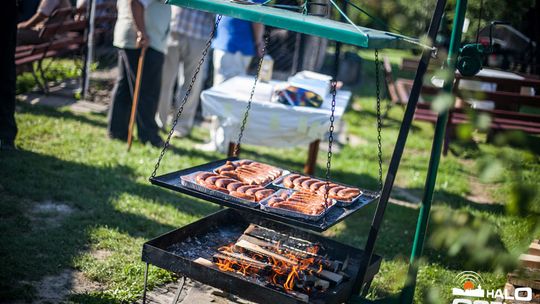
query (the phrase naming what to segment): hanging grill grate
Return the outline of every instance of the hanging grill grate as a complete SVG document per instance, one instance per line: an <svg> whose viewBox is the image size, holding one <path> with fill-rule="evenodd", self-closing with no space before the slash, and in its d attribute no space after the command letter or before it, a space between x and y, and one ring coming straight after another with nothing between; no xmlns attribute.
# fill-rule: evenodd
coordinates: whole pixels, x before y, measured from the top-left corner
<svg viewBox="0 0 540 304"><path fill-rule="evenodd" d="M362 195L358 198L356 202L349 207L340 207L336 206L328 211L322 220L314 221L272 213L257 207L252 207L243 203L238 203L222 196L217 196L214 191L202 188L196 189L182 184L181 177L186 176L201 171L206 171L210 172L223 165L230 160L236 160L236 158L230 158L228 159L215 161L202 165L174 172L151 178L152 184L208 201L224 206L238 209L271 219L285 223L319 232L324 231L338 223L378 199L379 194L368 190L361 189ZM269 184L269 188L278 189Z"/></svg>

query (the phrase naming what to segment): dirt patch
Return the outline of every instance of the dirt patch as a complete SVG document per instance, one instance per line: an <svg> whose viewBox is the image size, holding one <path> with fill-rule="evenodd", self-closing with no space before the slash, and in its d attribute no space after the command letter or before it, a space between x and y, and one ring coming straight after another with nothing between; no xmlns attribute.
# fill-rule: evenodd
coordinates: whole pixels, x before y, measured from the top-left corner
<svg viewBox="0 0 540 304"><path fill-rule="evenodd" d="M71 215L75 210L75 209L67 204L59 202L55 202L50 200L46 200L46 201L35 203L32 207L27 215L34 224L33 226L37 229L50 228L59 227L63 219Z"/></svg>
<svg viewBox="0 0 540 304"><path fill-rule="evenodd" d="M105 260L112 255L112 252L108 250L104 249L98 249L90 252L90 255L96 259L96 260L103 261Z"/></svg>
<svg viewBox="0 0 540 304"><path fill-rule="evenodd" d="M227 304L254 304L254 303L237 297L223 291L187 278L186 279L180 278L177 282L173 282L153 289L152 291L148 291L146 301L147 304L152 304L173 303L177 292L181 287L180 293L176 299L176 304L206 303ZM136 303L142 303L142 299L141 299Z"/></svg>
<svg viewBox="0 0 540 304"><path fill-rule="evenodd" d="M470 190L471 192L466 198L471 201L480 204L495 204L489 193L490 193L492 186L480 183L477 179L471 177L469 180Z"/></svg>
<svg viewBox="0 0 540 304"><path fill-rule="evenodd" d="M91 291L99 291L105 289L98 283L90 280L84 276L82 272L72 269L67 269L56 275L43 277L40 281L32 284L35 288L37 292L37 296L34 303L58 303L64 301L70 294L76 294L87 293Z"/></svg>

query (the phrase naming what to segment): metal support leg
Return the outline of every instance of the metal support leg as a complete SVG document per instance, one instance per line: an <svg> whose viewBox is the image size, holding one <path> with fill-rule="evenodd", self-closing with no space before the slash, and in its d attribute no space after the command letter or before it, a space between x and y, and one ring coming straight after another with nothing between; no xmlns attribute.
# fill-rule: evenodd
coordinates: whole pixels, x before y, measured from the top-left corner
<svg viewBox="0 0 540 304"><path fill-rule="evenodd" d="M146 302L146 295L147 287L148 275L149 263L146 263L144 277L144 285L142 299L142 304L145 304Z"/></svg>
<svg viewBox="0 0 540 304"><path fill-rule="evenodd" d="M379 230L382 223L390 195L401 159L415 112L416 107L423 83L423 79L432 54L432 50L424 49L417 70L405 112L391 160L381 194L371 226L365 248L365 255L360 266L357 278L353 286L353 292L357 294L359 293L365 280L365 275L370 264ZM430 24L428 32L428 37L431 41L435 41L446 3L446 0L438 0Z"/></svg>
<svg viewBox="0 0 540 304"><path fill-rule="evenodd" d="M177 304L178 301L183 290L186 279L185 275L184 277L183 275L181 281L178 285L178 287L172 302L171 304Z"/></svg>

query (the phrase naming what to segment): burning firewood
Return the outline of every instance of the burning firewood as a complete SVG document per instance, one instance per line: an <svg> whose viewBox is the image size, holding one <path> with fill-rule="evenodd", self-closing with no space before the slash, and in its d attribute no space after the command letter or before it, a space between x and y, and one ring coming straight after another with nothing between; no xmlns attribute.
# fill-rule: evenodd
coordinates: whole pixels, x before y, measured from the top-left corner
<svg viewBox="0 0 540 304"><path fill-rule="evenodd" d="M313 254L305 249L317 247L320 245L308 241L286 235L277 231L259 226L258 225L250 224L244 232L245 235L249 235L266 241L272 243L278 243L282 246L288 248L293 248L297 250L301 250L308 254Z"/></svg>
<svg viewBox="0 0 540 304"><path fill-rule="evenodd" d="M245 267L250 267L255 268L259 270L270 268L268 264L252 259L241 254L234 253L232 252L222 251L212 256L214 260L219 265L223 261L227 261L231 264L235 265L239 265L240 268Z"/></svg>
<svg viewBox="0 0 540 304"><path fill-rule="evenodd" d="M260 246L251 243L246 241L247 240L239 240L234 246L239 247L262 255L279 260L285 263L292 265L298 265L298 262L290 259L281 255L275 253L271 251L265 249Z"/></svg>
<svg viewBox="0 0 540 304"><path fill-rule="evenodd" d="M301 258L316 257L318 263L322 264L324 269L334 272L338 272L344 269L343 267L344 263L342 262L328 259L318 254L317 250L321 247L317 244L308 242L302 239L300 244L305 248L301 249L295 246L298 239L293 239L288 236L283 235L283 237L277 236L280 241L275 241L272 237L273 234L277 235L278 233L272 230L251 224L244 233L238 240L244 240L270 250L277 247L292 251L296 256L300 256Z"/></svg>
<svg viewBox="0 0 540 304"><path fill-rule="evenodd" d="M298 262L289 258L266 249L258 245L249 242L244 239L242 239L235 244L235 246L241 248L272 258L283 262L296 267L299 263ZM304 268L311 272L316 273L316 275L331 282L336 285L343 281L343 275L326 270L322 269L322 265L318 268L314 266L308 266Z"/></svg>

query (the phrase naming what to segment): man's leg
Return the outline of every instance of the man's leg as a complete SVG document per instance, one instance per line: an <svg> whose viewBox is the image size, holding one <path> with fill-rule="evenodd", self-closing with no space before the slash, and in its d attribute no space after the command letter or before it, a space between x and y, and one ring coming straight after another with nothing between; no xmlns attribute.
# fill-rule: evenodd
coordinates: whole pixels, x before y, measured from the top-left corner
<svg viewBox="0 0 540 304"><path fill-rule="evenodd" d="M184 80L180 90L178 92L177 100L181 102L189 87L192 78L198 65L202 51L205 46L206 40L190 38L184 35L181 35L180 43L182 44L181 48L180 57L184 67ZM184 107L182 115L175 129L179 133L182 135L188 135L191 131L199 102L205 76L205 71L207 66L208 58L207 58L201 67L201 69L195 81L189 97ZM175 106L181 106L179 104Z"/></svg>
<svg viewBox="0 0 540 304"><path fill-rule="evenodd" d="M155 146L160 146L162 141L159 135L159 128L156 123L155 118L160 94L162 69L164 60L164 54L149 47L146 52L146 56L142 75L140 93L136 119L138 128L138 133L139 137L142 142L149 142Z"/></svg>
<svg viewBox="0 0 540 304"><path fill-rule="evenodd" d="M109 115L108 132L110 137L126 141L127 137L132 101L132 90L134 90L134 83L136 75L136 66L137 68L139 50L118 49L118 74L112 95L112 100Z"/></svg>
<svg viewBox="0 0 540 304"><path fill-rule="evenodd" d="M0 15L1 19L0 24L0 39L5 44L0 49L0 149L10 149L14 148L14 142L17 132L17 128L14 115L15 111L15 93L16 83L15 60L14 58L16 45L17 23L16 4L16 0L7 0L3 7L4 13Z"/></svg>
<svg viewBox="0 0 540 304"><path fill-rule="evenodd" d="M163 67L161 89L158 107L158 112L156 118L158 124L162 129L167 129L167 119L172 108L173 102L172 104L173 93L175 81L178 75L180 57L179 50L180 52L179 38L178 34L171 33L168 39L167 52L165 56Z"/></svg>

